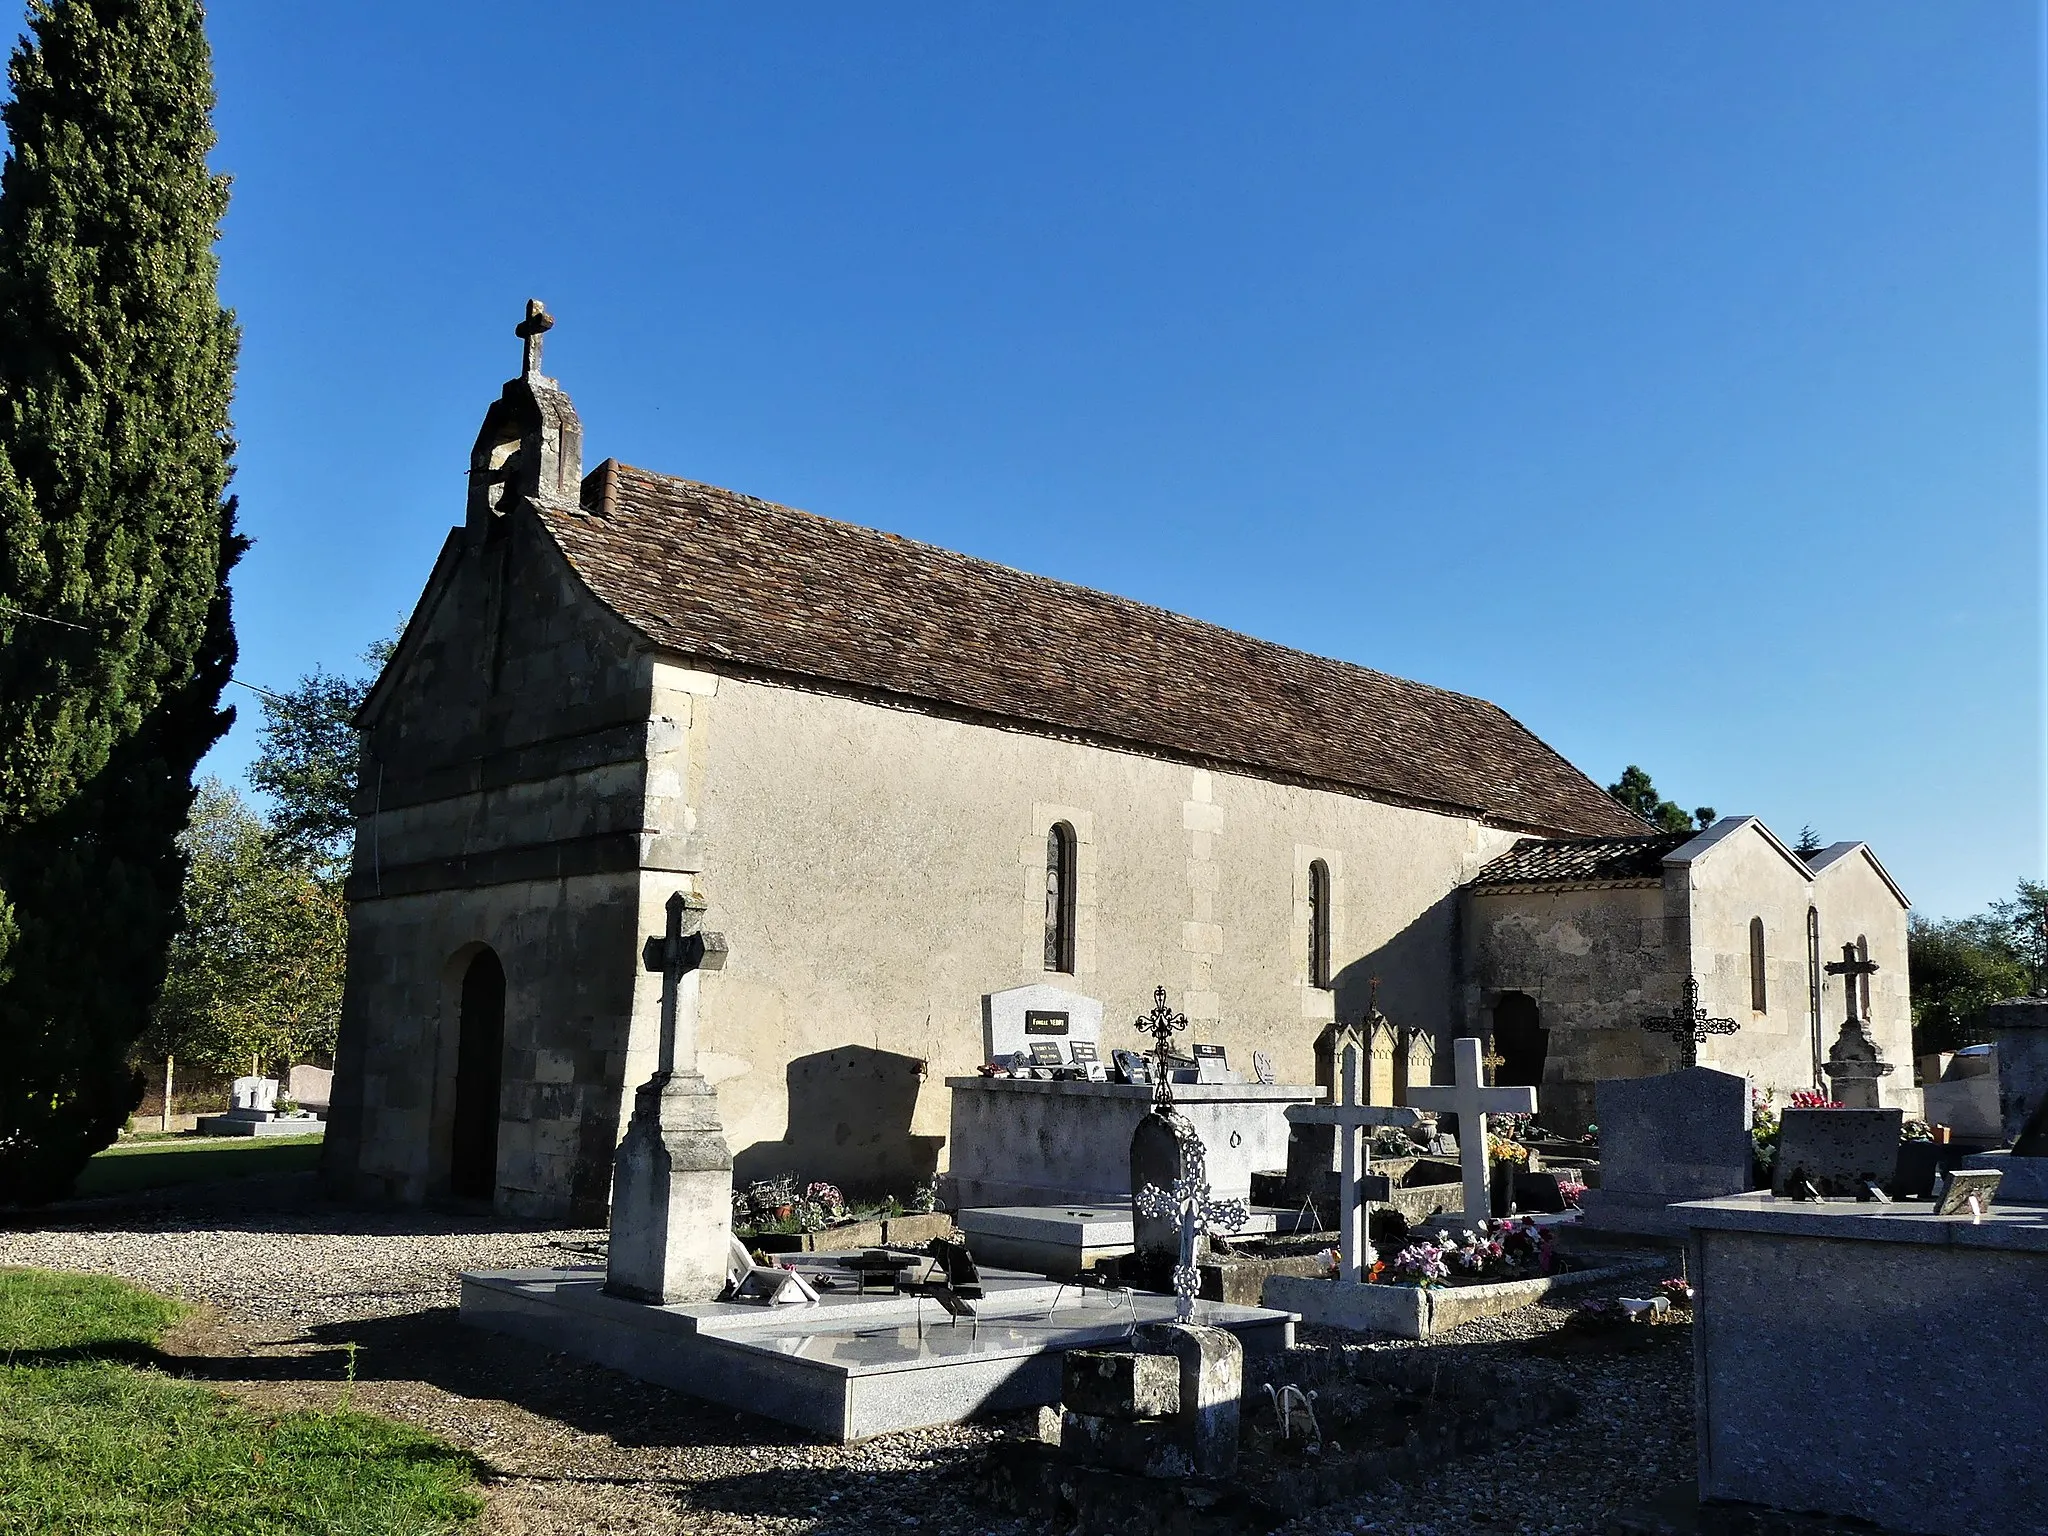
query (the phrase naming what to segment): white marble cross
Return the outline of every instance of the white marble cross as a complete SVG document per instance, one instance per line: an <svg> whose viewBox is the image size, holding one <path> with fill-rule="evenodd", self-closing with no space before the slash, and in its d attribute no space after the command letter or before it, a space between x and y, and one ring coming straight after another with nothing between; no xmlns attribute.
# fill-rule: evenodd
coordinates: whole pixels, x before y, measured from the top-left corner
<svg viewBox="0 0 2048 1536"><path fill-rule="evenodd" d="M1371 1146L1369 1136L1365 1139L1361 1155L1360 1132L1384 1125L1407 1127L1421 1123L1415 1109L1365 1105L1359 1102L1360 1066L1358 1045L1347 1043L1342 1051L1337 1098L1330 1104L1289 1106L1285 1115L1294 1124L1328 1124L1334 1126L1340 1152L1340 1278L1361 1283L1375 1258L1360 1181L1371 1174Z"/></svg>
<svg viewBox="0 0 2048 1536"><path fill-rule="evenodd" d="M1415 1108L1456 1114L1464 1192L1464 1217L1474 1223L1491 1215L1486 1118L1487 1113L1534 1113L1537 1107L1536 1089L1527 1086L1485 1087L1482 1074L1481 1042L1473 1036L1454 1041L1454 1084L1410 1087L1406 1096Z"/></svg>

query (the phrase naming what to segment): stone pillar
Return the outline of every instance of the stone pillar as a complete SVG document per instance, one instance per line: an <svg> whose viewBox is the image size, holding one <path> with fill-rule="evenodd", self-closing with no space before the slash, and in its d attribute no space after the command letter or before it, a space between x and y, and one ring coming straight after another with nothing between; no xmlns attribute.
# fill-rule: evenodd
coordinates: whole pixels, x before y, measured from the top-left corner
<svg viewBox="0 0 2048 1536"><path fill-rule="evenodd" d="M1229 1330L1186 1323L1156 1323L1137 1329L1136 1341L1145 1349L1173 1356L1179 1363L1179 1401L1176 1422L1198 1476L1223 1478L1236 1471L1239 1446L1239 1406L1242 1387L1243 1346Z"/></svg>
<svg viewBox="0 0 2048 1536"><path fill-rule="evenodd" d="M638 1090L630 1125L616 1155L606 1291L628 1299L657 1304L706 1301L716 1298L727 1278L731 1218L732 1158L722 1133L715 1089L697 1073L658 1074Z"/></svg>

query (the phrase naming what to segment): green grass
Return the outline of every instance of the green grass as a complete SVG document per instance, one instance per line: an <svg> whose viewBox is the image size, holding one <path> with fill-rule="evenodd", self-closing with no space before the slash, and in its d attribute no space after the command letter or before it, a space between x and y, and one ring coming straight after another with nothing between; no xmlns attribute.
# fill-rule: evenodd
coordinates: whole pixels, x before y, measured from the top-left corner
<svg viewBox="0 0 2048 1536"><path fill-rule="evenodd" d="M261 1174L308 1172L317 1166L321 1139L318 1135L265 1138L209 1139L166 1137L116 1144L93 1157L75 1180L73 1195L78 1198L102 1197L197 1181Z"/></svg>
<svg viewBox="0 0 2048 1536"><path fill-rule="evenodd" d="M479 1512L472 1459L416 1430L337 1405L333 1412L260 1413L207 1389L134 1365L183 1312L179 1304L115 1280L31 1270L0 1270L0 1534L63 1532L86 1536L303 1536L430 1536L456 1530Z"/></svg>

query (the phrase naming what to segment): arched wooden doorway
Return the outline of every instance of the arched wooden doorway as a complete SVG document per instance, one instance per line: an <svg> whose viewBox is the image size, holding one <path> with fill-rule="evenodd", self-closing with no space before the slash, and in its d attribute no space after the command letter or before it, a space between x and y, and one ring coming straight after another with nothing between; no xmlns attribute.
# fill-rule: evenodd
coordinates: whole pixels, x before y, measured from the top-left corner
<svg viewBox="0 0 2048 1536"><path fill-rule="evenodd" d="M491 1200L495 1195L504 1029L505 977L496 954L485 948L472 959L462 981L456 1068L450 1170L450 1193L458 1198Z"/></svg>
<svg viewBox="0 0 2048 1536"><path fill-rule="evenodd" d="M1508 992L1501 995L1494 1008L1493 1049L1503 1059L1497 1069L1495 1081L1500 1086L1542 1086L1549 1030L1542 1027L1538 1005L1533 998L1523 992Z"/></svg>

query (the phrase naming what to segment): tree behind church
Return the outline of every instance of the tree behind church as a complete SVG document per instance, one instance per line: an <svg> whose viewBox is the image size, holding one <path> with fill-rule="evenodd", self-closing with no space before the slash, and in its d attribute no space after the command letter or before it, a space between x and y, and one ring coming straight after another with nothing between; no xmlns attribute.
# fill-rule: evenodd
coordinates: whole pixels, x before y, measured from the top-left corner
<svg viewBox="0 0 2048 1536"><path fill-rule="evenodd" d="M243 548L226 491L236 326L217 301L215 244L228 187L207 169L214 87L200 9L192 0L33 0L30 33L11 57L7 160L0 176L0 1052L0 1200L60 1196L88 1155L113 1139L142 1087L126 1058L159 993L185 863L175 843L192 803L192 770L232 719L218 704L235 655L226 575Z"/></svg>

